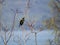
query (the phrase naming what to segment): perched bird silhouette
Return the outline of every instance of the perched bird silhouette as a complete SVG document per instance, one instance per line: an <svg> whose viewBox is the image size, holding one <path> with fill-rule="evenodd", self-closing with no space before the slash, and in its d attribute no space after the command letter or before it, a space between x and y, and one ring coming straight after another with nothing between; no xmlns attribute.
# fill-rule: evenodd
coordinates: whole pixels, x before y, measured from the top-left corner
<svg viewBox="0 0 60 45"><path fill-rule="evenodd" d="M25 17L23 17L20 21L19 27L23 25L25 20Z"/></svg>

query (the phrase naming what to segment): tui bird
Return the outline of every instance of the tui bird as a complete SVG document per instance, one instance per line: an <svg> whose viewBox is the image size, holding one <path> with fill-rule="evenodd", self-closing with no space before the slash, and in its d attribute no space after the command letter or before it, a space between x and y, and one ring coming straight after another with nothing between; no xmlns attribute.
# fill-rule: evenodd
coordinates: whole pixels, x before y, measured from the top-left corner
<svg viewBox="0 0 60 45"><path fill-rule="evenodd" d="M25 17L23 17L20 21L19 27L22 26L25 20Z"/></svg>

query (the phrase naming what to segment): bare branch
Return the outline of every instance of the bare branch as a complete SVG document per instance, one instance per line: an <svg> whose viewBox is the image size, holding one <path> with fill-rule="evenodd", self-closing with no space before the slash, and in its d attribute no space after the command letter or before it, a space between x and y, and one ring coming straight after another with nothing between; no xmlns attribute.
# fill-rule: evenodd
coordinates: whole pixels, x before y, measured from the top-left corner
<svg viewBox="0 0 60 45"><path fill-rule="evenodd" d="M7 43L10 39L12 35L13 29L14 29L15 21L16 14L15 13L13 22L12 26L10 35L8 41L7 39Z"/></svg>
<svg viewBox="0 0 60 45"><path fill-rule="evenodd" d="M7 41L6 40L7 44L10 39L12 35L12 33L14 29L15 23L15 19L17 14L15 14L14 17L12 26L10 35ZM14 11L14 10L13 9L13 11Z"/></svg>
<svg viewBox="0 0 60 45"><path fill-rule="evenodd" d="M60 13L60 8L58 6L56 2L52 2L56 5L55 6Z"/></svg>
<svg viewBox="0 0 60 45"><path fill-rule="evenodd" d="M10 33L10 35L7 41L6 40L7 44L10 39L12 35Z"/></svg>

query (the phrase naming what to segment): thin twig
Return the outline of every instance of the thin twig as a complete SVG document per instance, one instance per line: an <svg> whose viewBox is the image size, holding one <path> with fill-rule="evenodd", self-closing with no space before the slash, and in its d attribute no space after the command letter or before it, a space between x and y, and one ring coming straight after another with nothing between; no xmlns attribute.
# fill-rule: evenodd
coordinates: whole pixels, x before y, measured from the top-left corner
<svg viewBox="0 0 60 45"><path fill-rule="evenodd" d="M37 45L37 33L35 31L35 45Z"/></svg>
<svg viewBox="0 0 60 45"><path fill-rule="evenodd" d="M12 26L10 35L7 41L7 44L10 39L12 35L15 23L15 19L17 14L15 14L14 17Z"/></svg>

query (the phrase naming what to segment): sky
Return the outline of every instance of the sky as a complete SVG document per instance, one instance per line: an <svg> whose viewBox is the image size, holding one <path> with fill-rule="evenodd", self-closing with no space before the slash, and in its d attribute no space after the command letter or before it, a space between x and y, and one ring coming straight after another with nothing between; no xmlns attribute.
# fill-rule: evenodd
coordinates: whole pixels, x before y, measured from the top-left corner
<svg viewBox="0 0 60 45"><path fill-rule="evenodd" d="M5 0L2 10L2 22L5 27L7 25L8 27L11 27L13 21L13 18L16 12L15 11L17 9L19 10L19 12L22 12L22 13L18 13L18 15L16 16L16 20L15 20L15 29L17 27L18 29L19 21L22 17L24 17L24 12L26 8L26 2L27 0ZM50 18L52 15L50 7L49 7L48 3L49 4L50 0L30 0L30 7L28 13L29 18L28 18L27 17L25 18L26 21L30 22L30 23L35 20L35 23L34 23L35 27L39 27L42 23L43 20ZM14 11L11 11L12 8ZM26 24L24 24L27 27ZM31 21L30 20L31 20ZM25 22L26 23L26 22ZM27 29L27 28L26 29Z"/></svg>

